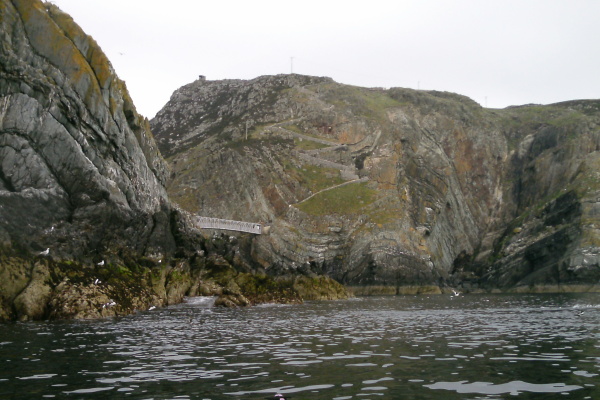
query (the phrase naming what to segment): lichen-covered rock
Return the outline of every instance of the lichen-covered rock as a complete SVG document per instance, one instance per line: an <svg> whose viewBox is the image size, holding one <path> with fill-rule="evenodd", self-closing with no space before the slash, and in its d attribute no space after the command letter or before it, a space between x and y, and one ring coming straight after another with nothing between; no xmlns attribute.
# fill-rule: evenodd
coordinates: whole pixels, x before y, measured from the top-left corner
<svg viewBox="0 0 600 400"><path fill-rule="evenodd" d="M220 255L208 250L208 257L191 261L179 259L175 265L153 264L151 259L141 260L130 266L106 262L89 265L70 260L57 261L47 256L38 256L32 260L7 251L2 254L0 266L1 278L7 278L0 281L0 321L13 320L69 319L91 319L121 316L181 302L185 296L216 296L216 306L238 307L267 303L300 303L305 300L346 298L348 294L343 286L329 278L321 277L310 278L298 277L275 278L253 272L241 272Z"/></svg>
<svg viewBox="0 0 600 400"><path fill-rule="evenodd" d="M0 224L5 240L29 248L32 252L50 248L53 256L78 258L95 253L96 258L111 241L142 250L162 252L173 251L175 246L169 227L169 202L163 185L168 173L144 118L137 114L123 82L117 78L110 64L94 40L82 32L72 19L50 3L17 0L0 2L1 13L0 91ZM132 224L141 226L133 235L116 235L112 233Z"/></svg>
<svg viewBox="0 0 600 400"><path fill-rule="evenodd" d="M14 300L14 305L18 319L42 319L46 313L47 304L51 296L51 288L49 284L50 279L50 271L46 263L42 260L38 260L33 266L31 273L31 278L27 286Z"/></svg>
<svg viewBox="0 0 600 400"><path fill-rule="evenodd" d="M456 94L402 89L370 89L338 84L329 79L294 75L263 76L252 80L195 81L177 90L151 123L161 150L168 155L174 176L167 189L172 199L188 211L206 216L266 223L270 233L256 238L251 245L252 257L272 275L323 273L368 293L440 292L451 286L461 286L463 290L509 290L539 286L600 290L600 265L595 257L600 243L598 212L600 205L600 101L588 100L541 106L512 107L502 110L485 109L471 100Z"/></svg>
<svg viewBox="0 0 600 400"><path fill-rule="evenodd" d="M0 0L0 173L0 319L38 319L49 315L81 317L105 315L106 311L88 311L106 300L100 287L89 287L89 282L76 285L64 284L61 291L47 279L47 265L73 262L86 269L98 264L131 265L148 257L168 261L176 254L183 255L194 252L199 243L197 233L190 233L183 214L171 205L164 186L169 172L150 131L148 121L137 113L124 84L116 75L110 63L96 42L54 5L36 0ZM64 275L61 268L50 268L58 276Z"/></svg>
<svg viewBox="0 0 600 400"><path fill-rule="evenodd" d="M125 86L96 42L82 31L71 18L50 2L34 0L0 0L0 319L93 318L121 315L179 302L187 295L224 293L240 271L249 274L259 271L240 250L238 241L214 240L208 242L195 228L189 215L171 203L165 188L170 172L156 145L147 120L137 113ZM225 269L230 272L225 279L212 279L205 276ZM243 241L244 253L249 253L248 241ZM276 299L266 296L251 303ZM235 293L242 300L243 290Z"/></svg>
<svg viewBox="0 0 600 400"><path fill-rule="evenodd" d="M251 304L249 300L241 294L237 293L235 294L220 294L215 301L214 305L218 307L225 307L230 308L243 307L247 306Z"/></svg>

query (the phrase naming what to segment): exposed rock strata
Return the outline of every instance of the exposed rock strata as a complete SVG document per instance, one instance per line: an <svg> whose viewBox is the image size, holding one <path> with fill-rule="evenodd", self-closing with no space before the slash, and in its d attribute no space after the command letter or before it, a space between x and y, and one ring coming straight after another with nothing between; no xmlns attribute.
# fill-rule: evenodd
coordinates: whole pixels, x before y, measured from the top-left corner
<svg viewBox="0 0 600 400"><path fill-rule="evenodd" d="M227 236L218 236L205 243L204 254L188 259L178 259L165 266L157 265L150 259L139 259L128 265L108 263L89 265L74 260L56 260L47 256L39 256L32 259L22 257L10 250L4 250L0 258L1 271L0 292L0 320L61 319L88 319L120 316L181 302L185 296L216 296L215 305L229 307L255 305L268 302L295 303L313 299L335 299L347 297L347 292L340 284L328 278L291 275L275 279L248 267L241 259L234 257L235 253L240 253L240 247L229 240Z"/></svg>
<svg viewBox="0 0 600 400"><path fill-rule="evenodd" d="M137 223L141 229L133 231L131 237L149 253L154 246L159 252L171 241L170 251L174 248L173 240L162 216L170 212L167 195L163 186L168 170L157 149L145 119L137 114L123 82L117 78L110 64L95 42L81 31L67 15L54 6L35 1L2 1L2 68L0 77L1 109L0 114L1 196L2 239L18 243L33 250L51 248L52 256L99 258L114 229ZM88 254L94 250L101 254Z"/></svg>
<svg viewBox="0 0 600 400"><path fill-rule="evenodd" d="M0 0L0 278L0 319L89 318L129 313L133 311L180 301L183 295L199 293L219 295L228 280L208 277L216 263L209 260L220 259L235 246L213 246L195 230L185 213L172 205L164 186L170 172L157 147L146 119L137 113L123 81L119 80L107 58L94 40L83 32L70 17L51 4L33 0ZM261 273L239 257L225 261L231 270L225 277L233 281L244 273ZM243 285L231 294L248 297L248 302L285 299L283 295L255 297ZM290 292L289 299L298 300L298 293Z"/></svg>
<svg viewBox="0 0 600 400"><path fill-rule="evenodd" d="M497 110L485 109L468 98L453 94L402 89L368 89L336 84L332 79L280 74L247 81L197 81L180 88L151 122L159 147L172 166L173 179L167 188L172 198L188 211L206 216L270 223L270 235L258 237L253 243L253 258L273 273L300 270L324 273L361 291L398 293L447 290L447 286L459 286L466 290L598 290L600 279L599 185L600 101L576 101L546 106L526 106ZM361 179L352 183L348 169Z"/></svg>

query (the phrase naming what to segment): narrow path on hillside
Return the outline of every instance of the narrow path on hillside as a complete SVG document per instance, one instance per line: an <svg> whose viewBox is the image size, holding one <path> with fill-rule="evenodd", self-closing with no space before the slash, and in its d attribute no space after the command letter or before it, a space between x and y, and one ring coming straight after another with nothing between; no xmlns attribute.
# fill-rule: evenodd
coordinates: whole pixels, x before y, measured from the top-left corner
<svg viewBox="0 0 600 400"><path fill-rule="evenodd" d="M369 179L368 177L364 177L362 178L356 179L349 181L327 188L321 190L313 194L299 202L291 205L292 206L296 206L303 203L320 194L324 192L336 189L350 184L364 182L368 181Z"/></svg>
<svg viewBox="0 0 600 400"><path fill-rule="evenodd" d="M289 134L295 137L297 137L304 140L307 140L334 147L340 146L340 144L329 140L318 138L311 136L299 133L283 127L281 126L270 126L275 128L276 129L284 131Z"/></svg>
<svg viewBox="0 0 600 400"><path fill-rule="evenodd" d="M344 164L334 162L323 158L317 157L298 151L293 151L293 154L307 163L321 167L337 169L340 171L340 177L345 180L351 180L358 179L358 175L354 166L348 166Z"/></svg>
<svg viewBox="0 0 600 400"><path fill-rule="evenodd" d="M303 203L324 192L342 187L351 184L369 181L369 177L364 177L360 178L356 172L356 168L352 165L347 165L335 162L319 156L321 152L332 151L341 148L347 147L347 145L337 143L332 141L311 136L299 133L284 127L302 119L296 119L278 123L265 127L265 130L277 131L303 140L307 140L326 145L324 148L311 150L294 150L294 153L297 157L310 164L339 170L341 178L348 181L317 191L306 198L294 204L290 204L290 206L295 206ZM376 140L380 137L378 135Z"/></svg>
<svg viewBox="0 0 600 400"><path fill-rule="evenodd" d="M324 151L331 151L345 146L328 140L317 138L290 130L283 127L284 124L292 123L292 121L287 121L284 123L273 124L265 129L270 129L274 128L285 133L298 138L315 142L322 144L328 145L328 147L314 150L296 150L294 151L298 157L309 163L314 165L338 169L343 179L348 179L353 180L358 179L354 166L347 165L328 160L317 155Z"/></svg>

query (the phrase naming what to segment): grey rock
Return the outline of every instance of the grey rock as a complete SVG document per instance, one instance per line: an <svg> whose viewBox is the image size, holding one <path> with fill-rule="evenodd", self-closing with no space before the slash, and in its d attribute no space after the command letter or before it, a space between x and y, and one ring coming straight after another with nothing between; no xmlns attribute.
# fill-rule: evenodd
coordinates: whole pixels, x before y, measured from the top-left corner
<svg viewBox="0 0 600 400"><path fill-rule="evenodd" d="M593 267L585 275L573 273L584 249L595 248L600 243L598 213L600 126L599 101L576 101L546 106L522 106L499 110L485 109L466 97L450 93L401 89L370 89L338 84L329 79L296 75L276 75L245 81L196 81L177 90L151 123L161 150L169 156L173 178L167 188L172 199L188 211L202 216L269 223L270 233L253 239L252 260L274 274L290 272L293 265L308 265L311 272L325 273L348 285L401 288L461 286L470 290L490 290L549 285L569 287L592 280L597 291L600 275ZM347 182L357 176L361 181Z"/></svg>
<svg viewBox="0 0 600 400"><path fill-rule="evenodd" d="M136 113L123 83L115 75L109 62L93 40L82 32L78 26L55 6L38 2L2 2L3 15L2 28L4 45L0 52L3 69L0 75L0 182L0 223L13 241L34 251L39 248L52 247L54 256L78 258L100 246L107 231L119 228L124 221L138 220L143 224L152 224L153 228L132 239L154 242L166 239L169 243L170 230L168 218L158 216L170 207L164 185L168 169L159 153L144 119ZM121 236L123 246L142 247L139 243L127 243L128 237Z"/></svg>
<svg viewBox="0 0 600 400"><path fill-rule="evenodd" d="M239 273L262 272L261 267L248 262L250 247L245 240L216 240L214 246L195 227L191 215L172 203L165 188L171 173L151 133L148 120L137 113L124 82L117 77L111 64L96 42L84 33L71 18L52 3L35 0L0 0L0 279L0 319L95 318L115 316L181 301L183 296L200 293L217 294ZM298 295L292 291L276 296L254 296L252 302L298 300ZM226 267L231 273L219 281L210 276L211 271ZM256 95L250 94L243 102L258 106ZM250 199L257 193L245 193ZM222 259L218 264L209 260Z"/></svg>
<svg viewBox="0 0 600 400"><path fill-rule="evenodd" d="M200 242L187 232L186 219L169 201L164 185L169 174L167 166L159 152L146 119L136 112L124 83L116 76L110 63L95 41L81 30L70 17L52 4L39 1L1 0L0 5L0 161L0 274L3 278L0 287L0 319L40 319L48 316L81 318L106 316L110 314L97 307L101 302L110 303L103 288L85 283L59 283L71 265L93 266L101 259L110 260L111 265L134 265L155 254L163 254L167 260L177 253L193 253ZM119 313L131 312L136 306L122 306ZM49 254L39 255L46 248Z"/></svg>

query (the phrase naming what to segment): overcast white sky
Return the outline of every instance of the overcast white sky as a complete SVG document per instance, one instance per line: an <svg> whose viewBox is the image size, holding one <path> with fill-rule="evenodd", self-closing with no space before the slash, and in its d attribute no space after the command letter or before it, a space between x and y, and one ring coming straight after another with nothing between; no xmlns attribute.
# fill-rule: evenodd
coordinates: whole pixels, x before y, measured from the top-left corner
<svg viewBox="0 0 600 400"><path fill-rule="evenodd" d="M163 107L174 90L204 74L209 79L250 79L263 75L290 73L293 65L293 73L331 77L337 82L368 87L402 87L450 91L468 96L482 105L495 108L531 103L545 104L574 99L600 98L600 0L309 0L298 1L264 0L52 0L64 11L70 14L80 26L98 42L111 61L121 79L125 80L139 113L151 118Z"/></svg>

